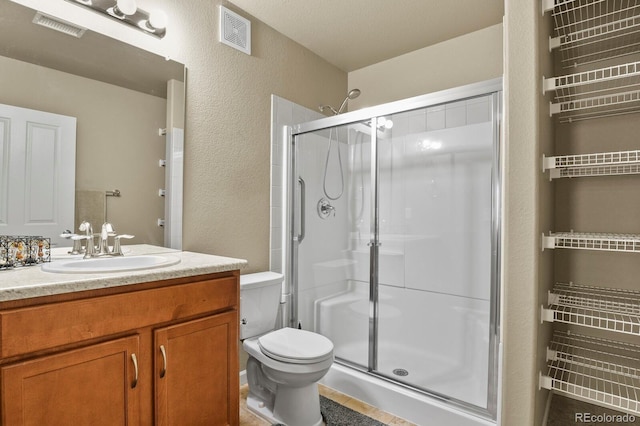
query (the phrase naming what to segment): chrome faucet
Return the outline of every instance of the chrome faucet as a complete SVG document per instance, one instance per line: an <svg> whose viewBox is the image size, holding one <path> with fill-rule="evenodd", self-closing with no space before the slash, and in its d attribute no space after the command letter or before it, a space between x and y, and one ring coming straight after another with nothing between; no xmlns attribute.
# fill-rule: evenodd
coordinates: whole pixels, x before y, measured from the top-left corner
<svg viewBox="0 0 640 426"><path fill-rule="evenodd" d="M65 238L69 238L74 241L74 245L70 254L79 254L84 252L84 259L101 256L122 256L123 254L121 247L120 240L134 238L134 235L125 234L117 235L112 224L107 222L103 223L99 237L98 246L95 246L93 230L91 224L85 220L79 225L79 230L86 233L83 235L78 235L64 232L61 236ZM112 250L109 247L109 237L113 237L114 241ZM81 241L85 241L83 250Z"/></svg>

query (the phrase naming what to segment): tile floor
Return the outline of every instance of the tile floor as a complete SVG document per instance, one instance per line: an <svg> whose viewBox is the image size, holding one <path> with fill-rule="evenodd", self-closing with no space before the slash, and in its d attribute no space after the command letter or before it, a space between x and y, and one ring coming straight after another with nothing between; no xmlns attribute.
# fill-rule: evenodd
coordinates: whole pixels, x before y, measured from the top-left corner
<svg viewBox="0 0 640 426"><path fill-rule="evenodd" d="M341 404L350 408L355 411L362 413L387 425L400 426L417 426L412 423L376 408L361 401L327 387L323 385L319 385L320 394ZM240 426L270 426L270 423L256 416L246 408L246 399L248 391L248 385L243 385L240 389Z"/></svg>

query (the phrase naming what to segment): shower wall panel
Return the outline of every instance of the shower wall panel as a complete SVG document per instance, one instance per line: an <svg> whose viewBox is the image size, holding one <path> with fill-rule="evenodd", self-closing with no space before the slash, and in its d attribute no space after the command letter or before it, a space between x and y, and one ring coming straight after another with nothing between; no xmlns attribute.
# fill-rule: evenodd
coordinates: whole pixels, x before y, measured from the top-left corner
<svg viewBox="0 0 640 426"><path fill-rule="evenodd" d="M334 130L308 134L301 137L298 153L298 174L305 180L305 234L313 237L304 239L300 246L298 262L298 285L299 321L305 329L315 329L314 316L314 305L316 300L342 291L347 288L347 281L353 268L354 259L350 258L348 250L349 245L347 180L349 176L346 166L348 155L347 135L345 129ZM329 202L334 210L326 217L318 214L318 203L322 200ZM343 162L342 173L336 166ZM329 149L331 136L331 151ZM336 197L342 192L342 196Z"/></svg>
<svg viewBox="0 0 640 426"><path fill-rule="evenodd" d="M270 270L275 272L284 273L284 238L286 199L284 176L286 167L286 144L287 136L285 132L286 126L291 126L295 124L310 121L322 117L321 113L309 109L273 94L271 100L272 121L271 134L271 179L270 220Z"/></svg>

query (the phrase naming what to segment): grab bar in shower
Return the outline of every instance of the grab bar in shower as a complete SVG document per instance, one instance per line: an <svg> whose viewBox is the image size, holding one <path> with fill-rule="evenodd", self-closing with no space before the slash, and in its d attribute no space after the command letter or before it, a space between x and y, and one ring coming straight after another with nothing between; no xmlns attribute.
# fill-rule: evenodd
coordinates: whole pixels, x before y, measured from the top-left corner
<svg viewBox="0 0 640 426"><path fill-rule="evenodd" d="M301 202L300 213L300 232L297 238L298 244L302 242L305 237L305 230L306 226L305 221L305 199L306 185L304 180L302 177L298 177L298 181L300 185L301 194L300 198Z"/></svg>

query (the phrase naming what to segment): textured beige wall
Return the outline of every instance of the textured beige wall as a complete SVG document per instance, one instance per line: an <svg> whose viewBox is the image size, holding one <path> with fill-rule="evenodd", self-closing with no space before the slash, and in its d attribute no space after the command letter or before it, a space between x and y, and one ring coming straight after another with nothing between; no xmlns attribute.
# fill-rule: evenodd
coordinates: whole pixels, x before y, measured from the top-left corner
<svg viewBox="0 0 640 426"><path fill-rule="evenodd" d="M402 99L499 77L503 75L502 40L503 32L502 23L391 59L349 73L349 88L359 88L362 92L361 96L349 103L350 110Z"/></svg>
<svg viewBox="0 0 640 426"><path fill-rule="evenodd" d="M541 418L541 404L536 405L537 389L537 338L539 318L538 286L541 230L539 223L539 188L540 176L539 139L540 133L538 125L541 96L538 57L538 27L541 14L539 2L522 2L518 0L505 0L505 131L504 168L505 202L503 233L503 334L502 425L538 425Z"/></svg>
<svg viewBox="0 0 640 426"><path fill-rule="evenodd" d="M320 104L340 102L346 93L347 75L304 48L257 20L239 11L252 21L252 56L247 55L217 42L218 1L195 0L174 5L171 30L180 32L181 54L188 69L186 115L184 222L184 249L248 259L249 266L245 273L269 269L270 171L270 97L272 93L310 108L316 108ZM237 11L231 4L224 5Z"/></svg>
<svg viewBox="0 0 640 426"><path fill-rule="evenodd" d="M163 245L163 229L158 227L156 220L164 216L164 199L158 196L158 189L164 187L164 170L158 166L158 159L164 158L164 138L158 135L158 129L165 127L166 99L161 98L11 59L0 56L0 103L77 117L76 184L76 190L95 190L102 191L119 189L123 195L119 198L108 197L108 220L114 224L117 232L135 234L136 238L129 243L145 243ZM93 223L94 231L98 232L104 212L96 212L97 223ZM83 219L76 217L76 225Z"/></svg>

